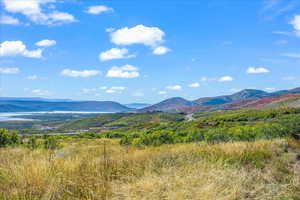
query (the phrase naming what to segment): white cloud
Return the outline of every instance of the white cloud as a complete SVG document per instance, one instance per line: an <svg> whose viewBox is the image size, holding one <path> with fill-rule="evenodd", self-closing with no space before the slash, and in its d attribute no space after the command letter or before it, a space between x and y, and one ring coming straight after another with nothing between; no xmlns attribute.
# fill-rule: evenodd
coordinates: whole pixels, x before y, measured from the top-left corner
<svg viewBox="0 0 300 200"><path fill-rule="evenodd" d="M36 43L37 46L44 47L48 47L56 45L56 41L54 40L50 40L44 39L46 40L42 40Z"/></svg>
<svg viewBox="0 0 300 200"><path fill-rule="evenodd" d="M155 47L156 46L163 42L164 42L163 38L165 34L162 30L157 27L149 27L142 25L137 25L137 26L130 28L126 27L115 31L111 33L111 40L114 44L121 45L122 45L143 44L147 46Z"/></svg>
<svg viewBox="0 0 300 200"><path fill-rule="evenodd" d="M121 92L127 88L123 86L114 86L110 88L105 91L105 92L110 94L115 93L123 93Z"/></svg>
<svg viewBox="0 0 300 200"><path fill-rule="evenodd" d="M168 93L165 91L159 91L158 94L160 95L164 95Z"/></svg>
<svg viewBox="0 0 300 200"><path fill-rule="evenodd" d="M20 72L19 68L0 68L0 74L16 74Z"/></svg>
<svg viewBox="0 0 300 200"><path fill-rule="evenodd" d="M27 50L26 45L21 41L6 41L0 44L0 56L21 56L33 58L41 58L42 56L42 50L40 49L29 51L31 50Z"/></svg>
<svg viewBox="0 0 300 200"><path fill-rule="evenodd" d="M20 24L19 20L10 16L5 15L1 15L0 18L0 24L15 25L16 25Z"/></svg>
<svg viewBox="0 0 300 200"><path fill-rule="evenodd" d="M255 74L264 73L268 73L271 72L267 69L262 67L256 67L258 68L252 67L250 67L247 69L247 73L250 74Z"/></svg>
<svg viewBox="0 0 300 200"><path fill-rule="evenodd" d="M32 75L25 77L30 80L34 80L38 79L38 76L36 75Z"/></svg>
<svg viewBox="0 0 300 200"><path fill-rule="evenodd" d="M53 94L50 92L51 91L39 89L35 89L31 91L32 94L38 96L49 96Z"/></svg>
<svg viewBox="0 0 300 200"><path fill-rule="evenodd" d="M197 83L193 83L188 86L190 87L194 87L192 88L200 87L202 85L200 83L196 82Z"/></svg>
<svg viewBox="0 0 300 200"><path fill-rule="evenodd" d="M114 86L110 88L113 90L125 90L127 88L123 86Z"/></svg>
<svg viewBox="0 0 300 200"><path fill-rule="evenodd" d="M74 16L68 13L63 12L59 12L58 11L54 12L50 14L49 15L50 18L52 22L51 23L57 22L60 23L68 23L75 22L76 20Z"/></svg>
<svg viewBox="0 0 300 200"><path fill-rule="evenodd" d="M280 55L283 56L293 58L300 58L300 53L284 53Z"/></svg>
<svg viewBox="0 0 300 200"><path fill-rule="evenodd" d="M111 93L116 93L116 91L111 89L109 89L105 91L107 92L105 93L113 94Z"/></svg>
<svg viewBox="0 0 300 200"><path fill-rule="evenodd" d="M229 76L224 76L217 79L219 80L217 81L222 82L227 82L232 81L235 79L233 77Z"/></svg>
<svg viewBox="0 0 300 200"><path fill-rule="evenodd" d="M114 10L111 8L103 5L99 5L97 6L90 6L86 12L90 14L94 14L95 15L107 12L111 12Z"/></svg>
<svg viewBox="0 0 300 200"><path fill-rule="evenodd" d="M93 76L100 74L100 71L96 70L85 70L79 71L68 69L64 69L61 73L61 75L65 76L74 77L80 77L85 78Z"/></svg>
<svg viewBox="0 0 300 200"><path fill-rule="evenodd" d="M57 0L2 0L5 10L11 13L20 13L24 15L29 18L32 22L39 24L55 24L68 23L76 21L73 15L66 13L60 12L55 10L54 12L48 13L44 13L41 7L43 5L44 5L57 2Z"/></svg>
<svg viewBox="0 0 300 200"><path fill-rule="evenodd" d="M129 53L128 49L124 48L113 48L109 50L101 53L99 56L100 60L102 61L106 61L114 59L122 59L135 57L135 55L131 54L133 55L128 55Z"/></svg>
<svg viewBox="0 0 300 200"><path fill-rule="evenodd" d="M160 46L156 47L153 51L153 54L158 55L162 55L167 53L171 51L170 49L164 46Z"/></svg>
<svg viewBox="0 0 300 200"><path fill-rule="evenodd" d="M135 78L140 76L139 71L138 73L138 68L131 65L125 65L121 67L113 67L109 70L108 71L106 75L107 77L116 78Z"/></svg>
<svg viewBox="0 0 300 200"><path fill-rule="evenodd" d="M182 86L178 85L170 85L172 86L167 86L166 89L171 90L182 90Z"/></svg>
<svg viewBox="0 0 300 200"><path fill-rule="evenodd" d="M300 15L295 15L293 19L290 23L291 24L292 24L296 32L296 35L300 36Z"/></svg>

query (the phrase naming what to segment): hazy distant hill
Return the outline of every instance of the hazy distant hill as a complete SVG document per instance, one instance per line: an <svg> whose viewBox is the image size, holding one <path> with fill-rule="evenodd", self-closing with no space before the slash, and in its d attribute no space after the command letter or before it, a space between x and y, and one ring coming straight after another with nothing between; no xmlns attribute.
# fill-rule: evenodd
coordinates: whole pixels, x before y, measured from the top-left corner
<svg viewBox="0 0 300 200"><path fill-rule="evenodd" d="M283 105L283 100L286 102L285 105L293 107L300 106L300 100L294 102L293 98L298 95L300 95L300 88L296 88L289 90L283 90L270 93L260 90L250 89L246 89L231 95L227 95L214 97L206 97L197 99L193 101L189 101L185 99L177 97L168 99L161 102L145 108L138 110L140 112L152 112L156 111L171 112L195 112L199 111L222 110L229 110L245 108L263 108L268 106L266 105L273 103L273 107ZM278 102L277 104L274 102Z"/></svg>
<svg viewBox="0 0 300 200"><path fill-rule="evenodd" d="M126 107L130 108L139 109L151 106L151 104L139 103L133 103L129 104L125 104Z"/></svg>
<svg viewBox="0 0 300 200"><path fill-rule="evenodd" d="M186 99L179 97L175 97L173 98L167 99L161 102L145 108L139 110L142 112L146 112L161 111L170 111L183 108L184 107L186 107L197 106L198 104L194 102L186 100Z"/></svg>
<svg viewBox="0 0 300 200"><path fill-rule="evenodd" d="M58 102L38 101L22 100L24 101L16 100L0 100L0 112L24 112L47 111L81 111L114 112L119 112L130 111L131 109L127 107L116 102L108 101L82 101Z"/></svg>

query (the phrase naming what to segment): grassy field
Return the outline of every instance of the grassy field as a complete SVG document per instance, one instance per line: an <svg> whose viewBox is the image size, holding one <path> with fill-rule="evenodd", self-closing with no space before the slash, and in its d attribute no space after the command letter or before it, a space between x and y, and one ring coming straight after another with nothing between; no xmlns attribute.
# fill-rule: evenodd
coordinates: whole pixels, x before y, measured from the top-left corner
<svg viewBox="0 0 300 200"><path fill-rule="evenodd" d="M201 142L195 143L162 145L158 147L148 146L143 147L127 146L120 146L118 140L102 139L64 139L59 141L63 147L55 150L48 150L41 148L31 150L24 147L10 147L0 148L0 200L98 200L107 199L140 200L172 199L223 200L253 199L262 200L268 199L277 200L300 200L300 161L296 159L300 152L300 144L293 139L283 138L282 139L264 140L252 142L239 142L212 144Z"/></svg>

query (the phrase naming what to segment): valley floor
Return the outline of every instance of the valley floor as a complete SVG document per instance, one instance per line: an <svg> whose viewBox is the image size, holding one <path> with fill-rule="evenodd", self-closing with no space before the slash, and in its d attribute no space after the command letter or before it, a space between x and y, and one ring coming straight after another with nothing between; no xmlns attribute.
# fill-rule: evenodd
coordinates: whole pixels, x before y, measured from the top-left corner
<svg viewBox="0 0 300 200"><path fill-rule="evenodd" d="M21 147L17 148L9 147L0 149L0 199L7 200L33 200L37 199L50 200L99 200L103 199L128 200L184 199L188 200L237 200L242 199L273 200L300 200L300 161L296 159L300 152L300 146L294 139L286 139L264 140L253 142L241 142L214 144L198 143L163 145L159 147L147 147L141 148L130 146L120 146L117 140L85 139L64 139L62 142L64 147L57 150L49 150L41 149L31 150Z"/></svg>

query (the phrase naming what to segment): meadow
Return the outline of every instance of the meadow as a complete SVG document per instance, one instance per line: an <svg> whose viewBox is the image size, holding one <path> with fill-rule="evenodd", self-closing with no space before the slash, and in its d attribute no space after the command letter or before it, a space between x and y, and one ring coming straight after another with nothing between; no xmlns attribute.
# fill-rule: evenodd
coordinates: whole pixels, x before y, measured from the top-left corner
<svg viewBox="0 0 300 200"><path fill-rule="evenodd" d="M295 139L285 138L286 139L263 140L252 142L241 142L209 144L203 142L197 143L162 145L158 147L148 147L142 148L131 146L121 146L117 140L97 139L65 139L60 142L63 147L54 150L41 148L31 149L24 147L8 147L0 149L0 199L7 200L36 200L34 199L61 200L68 199L72 200L137 199L199 199L208 200L259 199L298 200L300 196L300 162L296 158L299 153L300 144Z"/></svg>
<svg viewBox="0 0 300 200"><path fill-rule="evenodd" d="M98 132L87 132L72 136L56 135L41 135L23 136L15 131L0 129L0 200L103 200L113 199L132 200L176 199L207 200L254 200L300 200L300 144L299 140L300 124L300 109L290 108L282 108L273 110L253 110L219 111L204 113L194 113L194 121L185 121L182 114L151 113L137 114L115 114L101 115L68 121L61 126L76 129L96 125L100 128ZM112 129L106 127L117 127Z"/></svg>

